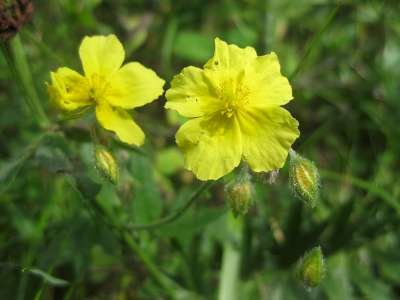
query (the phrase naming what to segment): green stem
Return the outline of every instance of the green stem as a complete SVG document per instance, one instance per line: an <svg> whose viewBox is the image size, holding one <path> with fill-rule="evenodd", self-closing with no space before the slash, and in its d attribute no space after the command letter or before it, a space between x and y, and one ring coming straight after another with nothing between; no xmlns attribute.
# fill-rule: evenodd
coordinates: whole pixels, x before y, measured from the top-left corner
<svg viewBox="0 0 400 300"><path fill-rule="evenodd" d="M173 221L183 214L201 194L216 182L204 182L201 186L189 199L189 201L176 212L171 215L153 223L142 225L136 225L128 228L116 225L111 221L107 212L99 205L95 202L95 198L86 199L90 201L85 201L86 198L72 180L68 180L68 182L71 186L78 194L79 196L85 203L90 205L89 210L95 214L96 218L102 221L112 232L116 234L119 240L120 240L133 251L146 267L152 276L157 282L167 293L170 298L175 299L176 294L175 292L179 287L175 282L171 280L158 269L157 265L153 263L146 253L142 251L131 235L132 228L137 229L150 229Z"/></svg>
<svg viewBox="0 0 400 300"><path fill-rule="evenodd" d="M238 284L237 284L239 276L241 259L240 250L234 245L240 245L242 237L242 227L243 223L241 219L235 219L232 214L227 215L228 229L233 238L233 241L229 239L224 242L224 246L222 262L222 267L220 273L220 279L218 296L218 300L233 300L238 299Z"/></svg>
<svg viewBox="0 0 400 300"><path fill-rule="evenodd" d="M207 190L215 184L216 184L216 181L208 181L203 183L202 183L200 187L191 195L186 203L172 214L151 223L145 224L136 224L126 225L124 228L127 230L146 230L153 229L172 222L179 218L186 210L190 208L193 203L201 196L203 192Z"/></svg>
<svg viewBox="0 0 400 300"><path fill-rule="evenodd" d="M172 287L177 285L163 274L158 268L145 253L141 250L139 246L134 240L127 230L119 227L115 225L111 222L109 217L107 213L100 206L95 203L95 199L87 199L75 184L72 179L72 177L68 177L67 181L70 185L77 193L87 208L93 219L101 221L116 237L120 242L128 247L139 258L146 267L150 274L162 288L166 291L169 296L173 299L175 294L175 289Z"/></svg>
<svg viewBox="0 0 400 300"><path fill-rule="evenodd" d="M220 282L218 298L220 300L233 300L237 299L237 280L239 271L240 261L240 253L229 243L225 243L224 248L223 256L222 267L220 275Z"/></svg>
<svg viewBox="0 0 400 300"><path fill-rule="evenodd" d="M38 123L42 126L46 126L49 124L49 120L46 115L44 111L37 93L35 86L33 82L32 76L22 43L18 34L6 45L2 45L2 51L15 77L17 81L25 91L26 95L27 104Z"/></svg>
<svg viewBox="0 0 400 300"><path fill-rule="evenodd" d="M306 49L303 54L298 65L297 66L294 72L289 77L290 81L292 81L303 67L305 65L306 61L312 50L319 41L323 34L327 29L337 14L341 5L342 4L338 4L332 11L329 15L325 23L321 28L312 38L306 45Z"/></svg>
<svg viewBox="0 0 400 300"><path fill-rule="evenodd" d="M141 250L140 246L135 242L131 235L125 232L120 232L121 235L125 243L140 259L146 267L148 271L149 271L151 275L166 292L171 299L175 299L176 294L175 292L177 287L175 283L159 271L158 267L155 265L145 252Z"/></svg>

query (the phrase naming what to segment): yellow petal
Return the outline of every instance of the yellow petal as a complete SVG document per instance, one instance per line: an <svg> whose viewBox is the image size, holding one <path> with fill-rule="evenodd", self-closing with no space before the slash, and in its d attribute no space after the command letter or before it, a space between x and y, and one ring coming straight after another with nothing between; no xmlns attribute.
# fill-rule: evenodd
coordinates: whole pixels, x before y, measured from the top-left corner
<svg viewBox="0 0 400 300"><path fill-rule="evenodd" d="M136 62L132 62L125 65L113 75L110 81L109 86L103 98L112 105L124 108L133 108L142 106L155 100L163 93L163 86L165 81L159 77L154 71Z"/></svg>
<svg viewBox="0 0 400 300"><path fill-rule="evenodd" d="M213 79L215 82L215 78L212 78L213 73L204 71L198 68L190 66L183 69L182 72L174 77L171 83L171 88L166 93L167 102L165 107L169 109L173 109L177 111L182 115L186 117L197 117L202 116L207 112L212 112L215 105L219 101L215 93L216 89L213 85Z"/></svg>
<svg viewBox="0 0 400 300"><path fill-rule="evenodd" d="M185 162L185 167L193 172L199 180L215 180L223 176L231 171L240 164L242 152L242 145L240 132L236 118L231 118L227 119L216 116L209 118L201 117L187 121L178 131L176 135L176 142L184 154Z"/></svg>
<svg viewBox="0 0 400 300"><path fill-rule="evenodd" d="M122 44L115 35L109 35L107 36L99 36L85 37L80 45L79 52L84 72L87 77L91 77L91 75L95 74L103 76L109 76L120 68L124 60L125 54Z"/></svg>
<svg viewBox="0 0 400 300"><path fill-rule="evenodd" d="M229 69L233 69L237 70L245 68L248 64L252 62L257 56L255 49L251 47L241 48L235 45L231 44L228 45L226 42L216 38L215 41L215 49L214 56L205 64L204 68L218 70Z"/></svg>
<svg viewBox="0 0 400 300"><path fill-rule="evenodd" d="M65 67L61 67L55 72L51 72L51 84L48 85L48 91L52 102L62 109L70 111L86 106L91 105L93 102L89 94L89 85L87 79L78 73L71 69Z"/></svg>
<svg viewBox="0 0 400 300"><path fill-rule="evenodd" d="M139 146L143 144L145 136L143 132L139 126L135 123L129 113L122 109L113 107L104 102L96 106L96 115L97 119L103 128L115 132L119 139L123 142L129 144L133 144Z"/></svg>
<svg viewBox="0 0 400 300"><path fill-rule="evenodd" d="M247 71L247 76L246 80L248 85L252 90L252 97L250 97L249 105L257 107L267 107L280 106L286 104L293 98L292 94L292 90L290 85L288 79L281 74L279 61L277 55L273 52L270 54L258 57L252 62Z"/></svg>
<svg viewBox="0 0 400 300"><path fill-rule="evenodd" d="M293 143L299 136L298 121L292 117L288 111L279 107L264 109L249 109L245 112L238 113L238 119L242 135L243 147L243 157L254 172L265 172L281 168L285 162L290 148Z"/></svg>

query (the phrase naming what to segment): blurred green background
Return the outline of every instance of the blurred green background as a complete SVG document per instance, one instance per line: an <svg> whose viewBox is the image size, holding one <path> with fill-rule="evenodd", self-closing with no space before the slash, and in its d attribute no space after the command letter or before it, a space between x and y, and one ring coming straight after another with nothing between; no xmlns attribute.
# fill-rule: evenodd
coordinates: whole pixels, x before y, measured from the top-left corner
<svg viewBox="0 0 400 300"><path fill-rule="evenodd" d="M220 1L186 0L145 1L57 0L53 1L35 1L33 20L23 28L19 35L41 103L52 123L60 126L56 133L39 127L25 104L26 93L15 78L4 57L0 55L0 299L235 299L364 299L383 300L400 298L400 155L400 6L397 0L337 0L226 0ZM264 176L253 176L256 189L255 204L245 218L233 222L224 199L224 186L220 183L204 194L176 221L149 231L132 231L130 244L94 213L93 205L110 215L114 224L149 223L173 212L199 184L191 174L183 169L181 155L174 143L174 134L182 121L178 116L163 109L164 97L135 111L135 117L148 136L143 152L128 148L114 141L112 135L101 132L101 139L117 158L121 171L121 179L117 187L100 179L94 168L90 127L95 121L92 114L68 121L49 105L44 82L49 81L49 71L64 65L80 70L78 47L84 35L115 33L125 46L128 61L138 61L156 70L167 82L186 65L202 66L213 53L213 40L216 36L241 46L254 46L260 55L274 50L278 54L284 74L291 78L295 99L287 107L300 122L301 136L293 148L318 165L322 180L321 198L315 209L309 209L289 191L287 167L281 170L277 183L270 185ZM320 287L309 290L294 276L295 263L308 249L321 244L327 269L326 275ZM238 278L231 278L235 268L239 268Z"/></svg>

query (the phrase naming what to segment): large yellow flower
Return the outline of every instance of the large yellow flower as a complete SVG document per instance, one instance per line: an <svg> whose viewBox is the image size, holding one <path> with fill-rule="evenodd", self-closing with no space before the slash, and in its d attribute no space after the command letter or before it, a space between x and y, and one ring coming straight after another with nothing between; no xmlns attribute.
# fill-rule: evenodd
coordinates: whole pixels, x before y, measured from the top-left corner
<svg viewBox="0 0 400 300"><path fill-rule="evenodd" d="M51 72L51 84L47 87L51 98L61 109L72 111L90 105L95 105L96 116L101 126L108 130L115 132L119 139L127 144L141 145L144 141L144 133L126 110L142 106L158 98L163 92L164 80L158 77L156 73L137 62L128 63L122 66L125 56L124 48L115 35L85 37L80 45L79 53L83 68L84 76L73 70L65 67L60 68L55 72Z"/></svg>
<svg viewBox="0 0 400 300"><path fill-rule="evenodd" d="M289 149L299 135L298 123L287 110L281 107L292 99L292 92L291 87L287 79L281 75L279 62L275 53L262 56L258 56L253 48L247 47L243 49L233 45L229 45L217 38L215 42L215 52L213 57L205 64L203 69L190 66L183 69L181 73L175 76L171 83L171 87L166 94L167 99L166 108L174 109L184 116L190 118L178 131L175 140L184 153L186 168L193 171L200 180L217 179L228 173L238 166L242 157L254 172L265 172L282 167L287 157Z"/></svg>

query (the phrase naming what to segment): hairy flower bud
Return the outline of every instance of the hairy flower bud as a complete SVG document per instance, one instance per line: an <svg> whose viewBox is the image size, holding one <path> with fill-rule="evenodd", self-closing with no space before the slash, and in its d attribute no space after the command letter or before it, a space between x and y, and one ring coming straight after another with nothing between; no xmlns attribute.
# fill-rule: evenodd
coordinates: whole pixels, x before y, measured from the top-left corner
<svg viewBox="0 0 400 300"><path fill-rule="evenodd" d="M299 278L302 282L307 288L313 288L319 285L323 278L325 274L325 267L323 255L322 251L320 246L317 246L305 254L300 260L298 265L297 274Z"/></svg>
<svg viewBox="0 0 400 300"><path fill-rule="evenodd" d="M320 181L319 172L317 168L313 162L297 154L294 150L290 150L290 162L289 175L290 185L295 195L307 203L310 207L314 207L319 197L319 193Z"/></svg>
<svg viewBox="0 0 400 300"><path fill-rule="evenodd" d="M248 210L252 203L253 187L250 179L250 175L248 174L247 170L243 171L234 181L230 183L225 187L225 191L227 198L229 204L235 217L239 215L245 215L248 211Z"/></svg>
<svg viewBox="0 0 400 300"><path fill-rule="evenodd" d="M100 175L114 184L117 184L119 179L119 168L117 163L114 157L108 150L101 146L95 146L94 152L95 166L98 171L99 171Z"/></svg>
<svg viewBox="0 0 400 300"><path fill-rule="evenodd" d="M25 23L29 21L33 13L34 8L31 0L10 0L8 1L0 0L0 41L3 42L7 41L13 37L20 29Z"/></svg>

